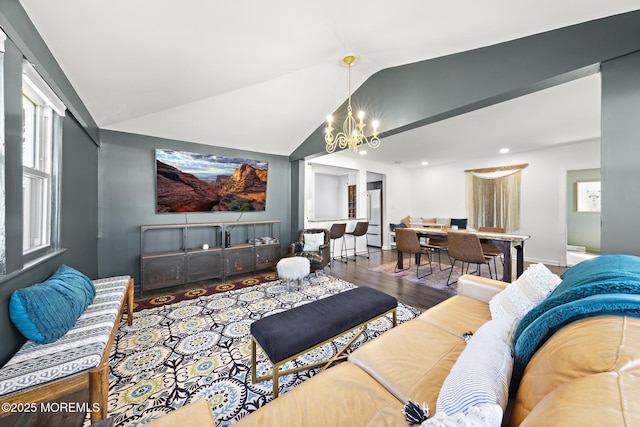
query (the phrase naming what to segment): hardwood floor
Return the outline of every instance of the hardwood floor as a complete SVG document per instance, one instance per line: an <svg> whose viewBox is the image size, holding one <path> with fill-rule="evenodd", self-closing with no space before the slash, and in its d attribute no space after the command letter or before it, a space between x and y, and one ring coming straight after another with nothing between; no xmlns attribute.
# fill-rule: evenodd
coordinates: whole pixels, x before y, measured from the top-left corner
<svg viewBox="0 0 640 427"><path fill-rule="evenodd" d="M358 286L368 286L382 291L397 298L402 303L424 311L452 296L446 292L420 285L379 272L370 271L369 267L376 266L384 263L393 262L397 259L397 252L393 250L386 250L370 247L370 258L368 259L364 256L358 256L354 262L352 256L347 263L335 259L330 266L325 267L325 273L352 283ZM221 281L217 280L210 283L197 283L171 288L166 288L150 292L136 292L136 299L142 299L188 289L193 287L212 286L218 285ZM557 274L561 274L566 268L549 266L550 270ZM498 261L498 276L502 277L502 267ZM442 256L443 265L448 262L447 255ZM232 280L241 280L245 276L234 276ZM525 262L525 269L529 265ZM515 275L515 265L513 269Z"/></svg>
<svg viewBox="0 0 640 427"><path fill-rule="evenodd" d="M335 259L331 265L325 268L325 273L360 286L368 286L384 292L397 298L399 302L409 305L424 311L452 296L450 293L420 285L379 272L370 271L369 267L395 261L397 257L396 250L382 250L370 247L370 259L363 256L356 257L356 261L351 257L347 263Z"/></svg>

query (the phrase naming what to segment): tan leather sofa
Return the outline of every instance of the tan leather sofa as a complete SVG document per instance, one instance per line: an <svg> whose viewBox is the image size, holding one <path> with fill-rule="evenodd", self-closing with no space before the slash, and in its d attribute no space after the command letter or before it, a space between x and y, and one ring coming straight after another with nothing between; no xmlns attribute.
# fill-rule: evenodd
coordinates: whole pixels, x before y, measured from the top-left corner
<svg viewBox="0 0 640 427"><path fill-rule="evenodd" d="M236 423L236 427L257 426L407 426L402 409L407 400L428 404L433 415L437 410L436 403L441 386L466 344L462 337L465 332L475 331L492 317L487 302L505 287L505 283L466 274L458 281L458 294L428 310L415 319L398 326L353 352L347 361L320 373ZM640 319L620 316L599 316L573 322L554 334L536 353L527 366L515 396L511 395L503 426L567 426L640 425L640 348Z"/></svg>

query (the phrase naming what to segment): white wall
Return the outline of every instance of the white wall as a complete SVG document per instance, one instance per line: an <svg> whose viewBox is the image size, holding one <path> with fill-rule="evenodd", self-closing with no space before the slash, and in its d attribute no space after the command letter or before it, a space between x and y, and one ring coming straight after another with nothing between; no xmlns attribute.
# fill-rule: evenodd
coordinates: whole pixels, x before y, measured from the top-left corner
<svg viewBox="0 0 640 427"><path fill-rule="evenodd" d="M315 218L323 218L327 219L336 218L345 218L347 214L346 202L341 204L337 202L347 200L347 194L344 176L315 173L314 197L313 201L314 205L313 209Z"/></svg>
<svg viewBox="0 0 640 427"><path fill-rule="evenodd" d="M397 166L368 161L361 156L358 156L345 149L344 152L318 157L306 162L308 163L329 165L358 171L356 184L358 189L357 204L357 218L367 218L367 202L366 195L367 171L385 176L383 192L386 196L383 208L384 215L383 222L383 248L389 248L388 236L389 223L396 223L409 214L412 200L415 196L412 191L411 180L411 171ZM314 181L310 175L312 168L307 165L305 181L310 182ZM305 204L310 200L309 193L305 194ZM305 219L306 227L309 219L308 215ZM352 227L350 223L347 228Z"/></svg>
<svg viewBox="0 0 640 427"><path fill-rule="evenodd" d="M555 265L566 265L566 176L568 170L600 167L600 141L587 142L558 146L546 150L534 151L516 155L507 155L486 159L471 159L454 164L438 167L428 167L412 170L410 176L413 196L410 211L411 215L426 217L438 216L467 217L466 202L466 180L464 170L525 163L530 165L523 171L521 189L521 228L516 232L532 236L525 244L525 259L534 262L543 262Z"/></svg>

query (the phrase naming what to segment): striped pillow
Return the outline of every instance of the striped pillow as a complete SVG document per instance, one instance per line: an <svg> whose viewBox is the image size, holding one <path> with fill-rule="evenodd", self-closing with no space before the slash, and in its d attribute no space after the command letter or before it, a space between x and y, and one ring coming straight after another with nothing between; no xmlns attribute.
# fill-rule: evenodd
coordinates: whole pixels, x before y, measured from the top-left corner
<svg viewBox="0 0 640 427"><path fill-rule="evenodd" d="M466 414L459 413L449 416L441 412L437 413L432 417L423 422L419 427L500 427L502 423L503 411L499 405L495 404L484 404L477 407L471 407Z"/></svg>
<svg viewBox="0 0 640 427"><path fill-rule="evenodd" d="M438 413L443 412L447 415L452 415L460 412L465 413L472 407L484 404L497 404L501 406L504 412L508 399L508 389L513 366L513 344L512 337L515 324L509 319L494 319L482 325L472 337L454 365L444 382L439 394L436 408Z"/></svg>

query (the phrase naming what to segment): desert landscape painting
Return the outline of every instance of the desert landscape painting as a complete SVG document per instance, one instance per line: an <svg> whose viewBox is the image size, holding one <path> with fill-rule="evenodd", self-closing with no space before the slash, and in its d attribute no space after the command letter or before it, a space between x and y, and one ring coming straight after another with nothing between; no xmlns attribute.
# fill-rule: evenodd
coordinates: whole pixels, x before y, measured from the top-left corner
<svg viewBox="0 0 640 427"><path fill-rule="evenodd" d="M170 150L158 149L156 153L156 193L157 213L186 212L261 211L265 210L268 172L268 162L255 160Z"/></svg>

